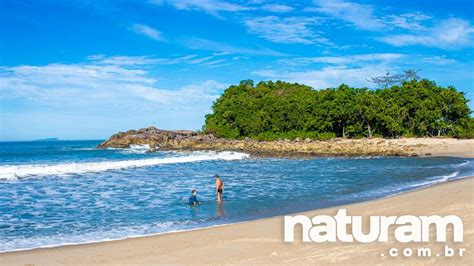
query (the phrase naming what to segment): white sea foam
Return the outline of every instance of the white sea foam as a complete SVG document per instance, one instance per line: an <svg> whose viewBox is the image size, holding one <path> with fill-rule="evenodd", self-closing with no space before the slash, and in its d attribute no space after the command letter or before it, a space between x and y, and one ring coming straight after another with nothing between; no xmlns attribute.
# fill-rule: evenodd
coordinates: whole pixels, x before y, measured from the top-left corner
<svg viewBox="0 0 474 266"><path fill-rule="evenodd" d="M439 183L441 183L449 181L451 179L455 178L459 175L460 171L456 171L448 175L439 176L437 177L433 180L425 182L412 184L410 187L423 187L434 184Z"/></svg>
<svg viewBox="0 0 474 266"><path fill-rule="evenodd" d="M61 246L96 243L113 241L166 234L187 231L193 231L207 228L220 227L231 224L239 224L244 222L229 222L218 224L211 223L201 224L197 224L193 221L174 222L162 222L152 225L130 226L98 231L67 235L58 234L53 237L44 236L40 236L24 238L19 238L9 242L0 242L0 254L6 252L30 250L37 248L49 248Z"/></svg>
<svg viewBox="0 0 474 266"><path fill-rule="evenodd" d="M150 146L147 144L145 145L130 145L130 147L129 148L121 149L119 151L120 153L127 154L144 154L150 150Z"/></svg>
<svg viewBox="0 0 474 266"><path fill-rule="evenodd" d="M117 228L110 228L103 230L98 229L98 230L91 232L74 232L70 234L57 234L53 237L45 236L37 236L22 238L18 238L13 241L2 243L0 243L0 253L11 251L27 250L34 248L46 248L79 244L105 242L116 240L146 236L181 230L181 222L164 222L153 225L122 226Z"/></svg>
<svg viewBox="0 0 474 266"><path fill-rule="evenodd" d="M88 147L84 148L79 148L73 149L76 151L88 151L97 150L97 148L95 147Z"/></svg>
<svg viewBox="0 0 474 266"><path fill-rule="evenodd" d="M0 179L13 180L20 178L25 178L35 176L61 175L76 174L82 174L92 172L100 172L119 169L143 167L165 164L190 163L192 162L216 160L241 160L249 157L248 154L236 152L196 152L188 155L179 157L157 158L130 160L96 162L78 163L46 164L10 165L0 166Z"/></svg>
<svg viewBox="0 0 474 266"><path fill-rule="evenodd" d="M150 150L150 146L148 144L140 145L135 145L131 144L129 148L116 148L108 147L107 150L115 150L123 154L143 154L149 151Z"/></svg>
<svg viewBox="0 0 474 266"><path fill-rule="evenodd" d="M130 149L135 150L149 150L150 148L151 147L147 144L143 145L130 145Z"/></svg>
<svg viewBox="0 0 474 266"><path fill-rule="evenodd" d="M470 164L470 161L464 161L464 162L457 164L454 166L458 168L459 167L463 167Z"/></svg>

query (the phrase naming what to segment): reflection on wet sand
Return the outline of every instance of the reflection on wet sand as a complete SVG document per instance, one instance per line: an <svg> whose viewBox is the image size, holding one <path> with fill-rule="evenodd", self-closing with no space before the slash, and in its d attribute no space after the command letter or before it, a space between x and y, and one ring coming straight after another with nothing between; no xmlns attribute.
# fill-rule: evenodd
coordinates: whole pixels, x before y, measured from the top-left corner
<svg viewBox="0 0 474 266"><path fill-rule="evenodd" d="M217 202L216 212L216 216L219 217L223 217L225 215L224 206L223 208L224 203L221 201L219 202Z"/></svg>

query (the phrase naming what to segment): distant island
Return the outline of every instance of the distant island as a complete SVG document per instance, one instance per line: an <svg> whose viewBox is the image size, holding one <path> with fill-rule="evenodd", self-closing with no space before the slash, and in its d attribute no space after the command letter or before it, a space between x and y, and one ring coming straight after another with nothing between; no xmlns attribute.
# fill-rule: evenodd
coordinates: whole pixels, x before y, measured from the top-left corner
<svg viewBox="0 0 474 266"><path fill-rule="evenodd" d="M436 147L435 153L440 154L440 147L462 144L467 149L472 149L473 141L460 142L455 139L474 139L474 119L470 117L471 111L467 105L468 101L463 92L459 92L453 87L441 87L426 79L418 80L413 79L390 87L373 90L365 88L353 88L343 84L335 88L316 90L301 84L278 81L259 82L256 86L252 80L245 80L226 89L223 94L213 104L212 113L207 115L202 131L198 132L181 130L175 131L161 130L153 127L116 133L98 147L128 148L132 145L149 145L150 151L163 150L232 150L249 152L255 154L287 155L292 154L315 155L346 155L350 156L371 155L414 156L432 154L431 147Z"/></svg>
<svg viewBox="0 0 474 266"><path fill-rule="evenodd" d="M48 138L33 140L35 142L47 142L56 141L60 141L60 139L56 137L52 137L54 138Z"/></svg>

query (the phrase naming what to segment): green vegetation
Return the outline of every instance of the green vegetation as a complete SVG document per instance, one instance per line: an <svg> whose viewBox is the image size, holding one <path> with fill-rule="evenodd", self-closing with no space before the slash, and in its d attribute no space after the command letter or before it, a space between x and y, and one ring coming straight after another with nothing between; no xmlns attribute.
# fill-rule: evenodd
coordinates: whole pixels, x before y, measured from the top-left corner
<svg viewBox="0 0 474 266"><path fill-rule="evenodd" d="M220 98L215 101L212 107L213 113L206 116L206 121L203 128L204 132L231 139L239 139L247 137L262 140L274 140L280 138L293 139L297 138L326 139L337 137L359 138L377 136L386 138L451 136L461 138L474 138L474 119L470 117L470 110L463 92L459 92L453 87L441 87L428 80L417 80L413 79L392 87L375 90L364 88L353 88L343 84L336 88L314 90L309 86L278 81L259 82L256 86L252 80L241 81L239 85L229 87Z"/></svg>

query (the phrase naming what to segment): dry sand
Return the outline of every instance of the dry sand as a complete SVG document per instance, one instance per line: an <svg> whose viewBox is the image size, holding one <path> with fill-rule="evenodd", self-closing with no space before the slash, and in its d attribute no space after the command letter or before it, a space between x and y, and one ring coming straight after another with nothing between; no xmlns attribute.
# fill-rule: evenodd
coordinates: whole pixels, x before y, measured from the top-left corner
<svg viewBox="0 0 474 266"><path fill-rule="evenodd" d="M0 265L20 265L33 264L37 265L66 264L159 264L275 264L279 263L294 264L327 264L331 263L346 264L460 264L473 265L474 220L473 193L474 177L442 184L420 190L378 200L313 211L304 213L310 217L321 214L335 215L338 209L343 208L347 209L348 215L362 215L367 222L369 215L442 215L458 215L464 222L464 243L447 243L451 248L466 248L466 254L462 257L457 256L448 258L443 256L438 257L434 254L442 253L445 244L432 241L428 243L408 244L397 243L393 239L385 243L344 243L340 242L319 244L315 243L283 243L283 216L236 224L198 230L116 241L40 249L0 254ZM435 140L424 139L417 152L421 154L467 157L474 157L473 140L433 139ZM401 251L405 248L412 248L415 254L420 247L430 247L433 253L432 257L426 258L413 257L407 258L402 255L394 258L387 255L389 248L397 248ZM401 139L402 143L421 140Z"/></svg>
<svg viewBox="0 0 474 266"><path fill-rule="evenodd" d="M450 156L468 158L474 158L474 139L464 139L442 138L407 138L403 139L393 140L404 145L413 146L413 152L421 156L427 155L434 156Z"/></svg>

